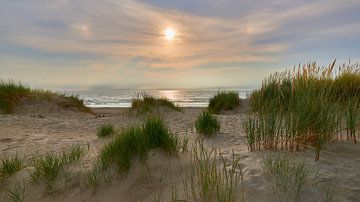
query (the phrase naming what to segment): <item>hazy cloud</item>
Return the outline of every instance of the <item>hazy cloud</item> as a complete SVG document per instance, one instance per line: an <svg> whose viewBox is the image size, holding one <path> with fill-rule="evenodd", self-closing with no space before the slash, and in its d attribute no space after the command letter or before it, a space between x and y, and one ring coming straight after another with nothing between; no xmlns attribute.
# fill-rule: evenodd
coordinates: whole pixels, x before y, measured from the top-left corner
<svg viewBox="0 0 360 202"><path fill-rule="evenodd" d="M21 1L5 0L0 3L0 77L20 79L35 86L66 87L112 86L118 88L155 87L174 88L185 87L242 86L257 85L265 75L277 68L313 60L326 64L336 57L340 60L357 59L360 48L360 16L358 12L360 4L358 0L330 1L288 1L271 0L267 1L201 0L166 1L162 0L127 1L103 0L93 1L85 0L49 1L35 0ZM163 32L169 26L177 32L174 41L166 41Z"/></svg>

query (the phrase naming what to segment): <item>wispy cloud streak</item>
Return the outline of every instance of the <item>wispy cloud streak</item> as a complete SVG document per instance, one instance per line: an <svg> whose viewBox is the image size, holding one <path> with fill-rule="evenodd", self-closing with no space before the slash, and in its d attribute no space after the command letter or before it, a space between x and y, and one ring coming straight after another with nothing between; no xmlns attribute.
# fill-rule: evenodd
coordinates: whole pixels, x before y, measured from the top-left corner
<svg viewBox="0 0 360 202"><path fill-rule="evenodd" d="M62 72L62 74L85 74L87 78L72 76L70 83L83 87L97 85L132 87L155 86L160 87L171 80L171 87L204 87L214 85L209 82L197 82L196 78L203 77L207 80L217 80L219 86L256 85L264 74L269 72L269 68L296 63L304 59L319 59L325 61L337 56L344 57L344 49L348 58L341 59L358 58L352 51L360 49L352 46L360 41L356 36L360 34L360 15L352 12L360 8L360 2L355 0L335 1L265 1L244 1L222 0L211 1L205 0L195 1L164 1L160 0L142 1L119 1L109 0L89 1L85 0L49 1L31 0L22 2L6 0L0 3L0 43L8 45L0 46L0 74L10 77L18 77L37 85L41 84L36 75L20 76L21 70L33 68L43 71L52 78L52 71ZM177 33L174 41L165 41L162 30L171 26ZM324 56L320 50L329 50L329 44L335 42L339 43L346 39L350 46L342 47L333 47L333 51ZM54 82L48 81L50 86L61 86L70 81L58 79ZM245 79L243 75L252 75L254 80ZM318 53L311 52L319 42ZM185 74L190 82L182 81ZM315 55L307 55L308 50ZM258 73L253 72L255 66ZM237 74L237 79L232 75Z"/></svg>

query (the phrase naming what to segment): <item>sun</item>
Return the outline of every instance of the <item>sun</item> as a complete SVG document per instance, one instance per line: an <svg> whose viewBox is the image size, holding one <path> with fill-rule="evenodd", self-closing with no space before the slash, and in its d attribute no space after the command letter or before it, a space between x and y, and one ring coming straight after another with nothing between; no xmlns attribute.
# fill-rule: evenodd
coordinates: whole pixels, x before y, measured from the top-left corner
<svg viewBox="0 0 360 202"><path fill-rule="evenodd" d="M175 30L172 29L172 28L168 28L164 30L164 33L166 40L171 41L173 40L176 34Z"/></svg>

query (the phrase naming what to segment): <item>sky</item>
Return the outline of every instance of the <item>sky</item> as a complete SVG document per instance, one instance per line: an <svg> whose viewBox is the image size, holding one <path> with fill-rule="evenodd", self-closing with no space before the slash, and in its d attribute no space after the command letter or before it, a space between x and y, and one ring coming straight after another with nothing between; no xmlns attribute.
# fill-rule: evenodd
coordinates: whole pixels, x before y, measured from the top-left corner
<svg viewBox="0 0 360 202"><path fill-rule="evenodd" d="M335 59L340 63L350 61L356 62L360 61L360 1L356 0L230 0L95 0L0 0L0 78L21 81L34 87L72 89L92 89L111 88L122 89L145 88L176 89L182 88L241 87L250 88L259 86L264 78L270 74L303 63L315 61L322 65L328 65ZM175 33L174 39L168 41L164 35L165 29L172 29Z"/></svg>

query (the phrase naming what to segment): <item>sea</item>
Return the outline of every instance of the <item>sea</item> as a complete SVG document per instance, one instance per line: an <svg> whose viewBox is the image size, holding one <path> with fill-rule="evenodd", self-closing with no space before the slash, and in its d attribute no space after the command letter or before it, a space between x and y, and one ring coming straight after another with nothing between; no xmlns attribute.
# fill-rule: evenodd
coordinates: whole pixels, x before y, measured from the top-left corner
<svg viewBox="0 0 360 202"><path fill-rule="evenodd" d="M181 107L205 107L209 104L209 99L216 94L221 91L234 91L239 93L239 97L243 99L247 98L251 93L253 89L239 88L210 88L206 89L174 89L164 90L152 89L148 90L138 89L103 89L81 90L61 90L57 92L68 94L77 95L84 100L85 105L91 107L121 107L123 108L130 107L132 99L144 93L152 95L156 97L162 98L166 98Z"/></svg>

